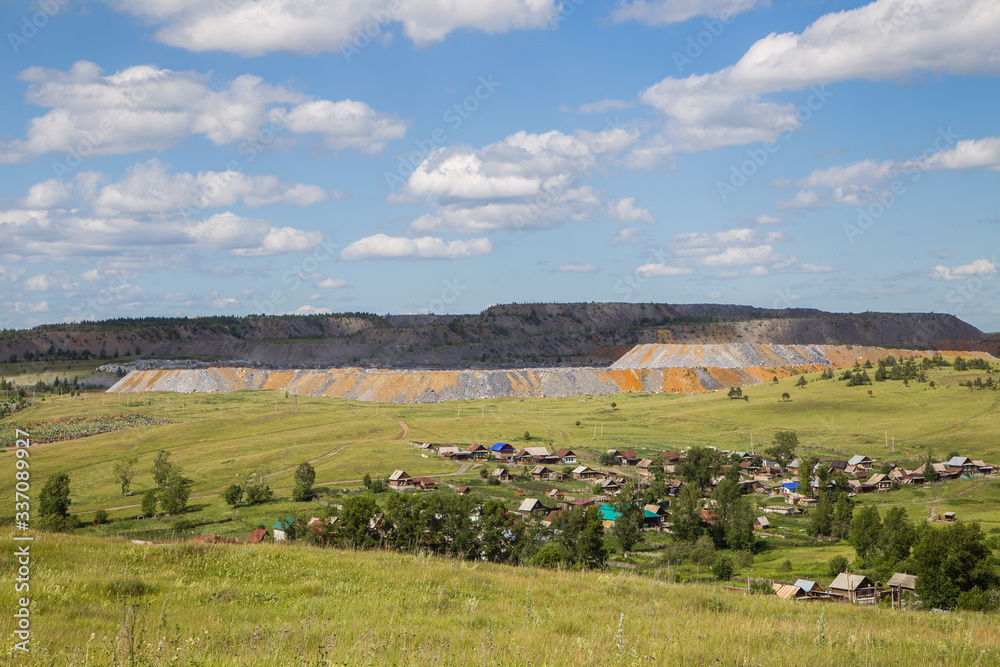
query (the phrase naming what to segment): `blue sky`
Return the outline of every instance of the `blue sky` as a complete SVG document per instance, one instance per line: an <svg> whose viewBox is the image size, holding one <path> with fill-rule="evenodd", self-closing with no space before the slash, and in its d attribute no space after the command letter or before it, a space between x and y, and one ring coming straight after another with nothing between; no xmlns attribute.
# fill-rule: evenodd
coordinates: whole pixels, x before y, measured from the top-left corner
<svg viewBox="0 0 1000 667"><path fill-rule="evenodd" d="M0 101L0 327L124 316L307 313L352 310L382 313L469 313L501 302L572 301L713 302L844 311L948 311L987 331L1000 331L997 255L1000 247L1000 88L1000 5L993 0L762 1L758 0L365 0L317 0L44 0L0 5Z"/></svg>

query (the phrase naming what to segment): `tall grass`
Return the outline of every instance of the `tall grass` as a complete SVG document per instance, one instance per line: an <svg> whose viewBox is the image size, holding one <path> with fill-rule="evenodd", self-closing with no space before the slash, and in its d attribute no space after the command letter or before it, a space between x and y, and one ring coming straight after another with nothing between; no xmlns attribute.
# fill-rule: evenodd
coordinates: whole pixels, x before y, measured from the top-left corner
<svg viewBox="0 0 1000 667"><path fill-rule="evenodd" d="M256 547L180 544L150 546L82 536L41 535L34 544L36 569L32 572L32 654L15 656L9 641L0 655L19 664L99 665L180 664L219 665L324 664L377 665L566 665L721 664L784 665L931 664L992 665L1000 663L1000 626L994 618L972 613L935 614L833 604L804 603L724 592L715 586L673 584L650 577L624 573L545 571L384 552L356 552L276 545ZM13 608L12 586L0 587L0 604ZM12 620L5 614L0 629L9 638ZM4 577L10 581L12 570L8 560Z"/></svg>

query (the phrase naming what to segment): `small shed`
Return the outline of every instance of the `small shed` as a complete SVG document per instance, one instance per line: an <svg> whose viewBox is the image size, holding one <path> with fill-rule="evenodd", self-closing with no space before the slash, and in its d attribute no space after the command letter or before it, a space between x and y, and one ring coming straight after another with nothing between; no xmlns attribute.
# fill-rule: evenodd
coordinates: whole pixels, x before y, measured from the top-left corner
<svg viewBox="0 0 1000 667"><path fill-rule="evenodd" d="M759 530L766 530L770 528L770 523L767 517L763 516L755 518L753 528Z"/></svg>
<svg viewBox="0 0 1000 667"><path fill-rule="evenodd" d="M505 468L496 468L491 473L491 477L495 478L502 482L510 481L510 476L508 472Z"/></svg>
<svg viewBox="0 0 1000 667"><path fill-rule="evenodd" d="M865 576L858 574L840 573L830 585L830 594L845 598L850 601L872 601L875 597L875 584Z"/></svg>
<svg viewBox="0 0 1000 667"><path fill-rule="evenodd" d="M395 488L406 488L412 485L412 477L403 470L395 470L390 476L388 480L388 486Z"/></svg>
<svg viewBox="0 0 1000 667"><path fill-rule="evenodd" d="M284 541L288 540L288 533L292 525L297 520L292 517L287 516L280 519L273 524L272 528L275 541Z"/></svg>
<svg viewBox="0 0 1000 667"><path fill-rule="evenodd" d="M265 527L261 526L252 532L247 541L248 544L260 544L266 542L272 541L272 536Z"/></svg>

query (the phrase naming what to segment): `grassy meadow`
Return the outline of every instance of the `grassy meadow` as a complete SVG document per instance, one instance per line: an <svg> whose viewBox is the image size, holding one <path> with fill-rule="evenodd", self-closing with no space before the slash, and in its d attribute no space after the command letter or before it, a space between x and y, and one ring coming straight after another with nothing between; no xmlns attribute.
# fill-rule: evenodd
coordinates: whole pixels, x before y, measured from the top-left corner
<svg viewBox="0 0 1000 667"><path fill-rule="evenodd" d="M363 475L384 476L397 469L455 486L470 485L474 494L503 499L514 506L526 495L539 496L552 485L531 482L491 487L481 484L477 468L422 455L408 441L528 445L573 449L588 466L608 447L649 454L703 444L738 451L764 447L776 430L796 430L804 453L821 456L860 454L913 467L930 452L937 461L953 451L1000 466L1000 394L957 386L984 373L934 369L926 375L937 384L885 382L858 388L809 373L807 387L795 387L798 376L747 388L750 402L729 400L723 392L682 396L641 394L555 399L504 399L404 405L287 396L280 392L50 396L0 422L0 495L14 497L13 429L52 431L60 421L141 415L159 423L36 445L30 457L33 502L49 474L70 473L72 509L88 522L97 509L107 509L114 523L83 528L74 535L40 534L32 547L32 625L37 648L23 664L392 664L589 665L622 664L1000 664L1000 631L994 617L968 613L932 614L785 601L763 596L747 598L715 587L672 582L708 574L693 564L642 571L572 572L509 567L384 552L362 553L300 546L138 545L109 533L171 529L167 519L123 520L139 513L140 495L153 485L150 469L155 452L165 448L195 482L186 517L195 523L234 519L202 531L243 537L254 527L287 515L309 517L325 508L289 500L295 466L312 460L320 488L358 488ZM806 519L769 516L773 525L753 563L738 563L735 576L789 581L801 576L828 585L827 562L834 556L854 557L850 546L805 538ZM926 518L932 508L982 523L984 531L1000 527L1000 480L977 478L859 497L858 504L903 505L913 521ZM232 510L219 498L219 489L260 471L270 475L275 501ZM131 496L122 497L111 469L125 451L140 456ZM670 536L651 533L629 561L655 564ZM0 602L13 609L13 586L0 586ZM566 493L590 496L586 485L566 484ZM13 559L3 563L5 581L13 580ZM8 614L0 624L6 642L12 621Z"/></svg>
<svg viewBox="0 0 1000 667"><path fill-rule="evenodd" d="M683 584L621 572L569 572L456 561L385 552L356 552L275 545L257 547L191 544L137 545L117 540L46 534L33 545L32 597L32 653L27 656L12 655L11 618L6 614L0 624L5 643L0 654L13 664L93 665L128 664L238 665L669 665L994 665L1000 662L1000 627L994 617L972 613L936 614L837 604L803 603L723 591L721 587ZM11 586L0 587L0 603L13 609ZM4 578L14 576L9 558L4 560Z"/></svg>

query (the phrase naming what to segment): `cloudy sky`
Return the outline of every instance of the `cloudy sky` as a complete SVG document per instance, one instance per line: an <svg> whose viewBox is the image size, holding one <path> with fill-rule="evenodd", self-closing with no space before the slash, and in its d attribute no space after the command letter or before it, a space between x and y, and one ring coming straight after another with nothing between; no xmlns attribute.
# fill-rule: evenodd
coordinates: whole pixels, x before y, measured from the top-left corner
<svg viewBox="0 0 1000 667"><path fill-rule="evenodd" d="M1 4L0 114L0 325L7 328L120 316L307 313L351 310L381 313L476 312L494 303L541 301L711 302L847 310L950 312L987 331L1000 331L1000 87L1000 3L992 0L561 0L42 0Z"/></svg>

